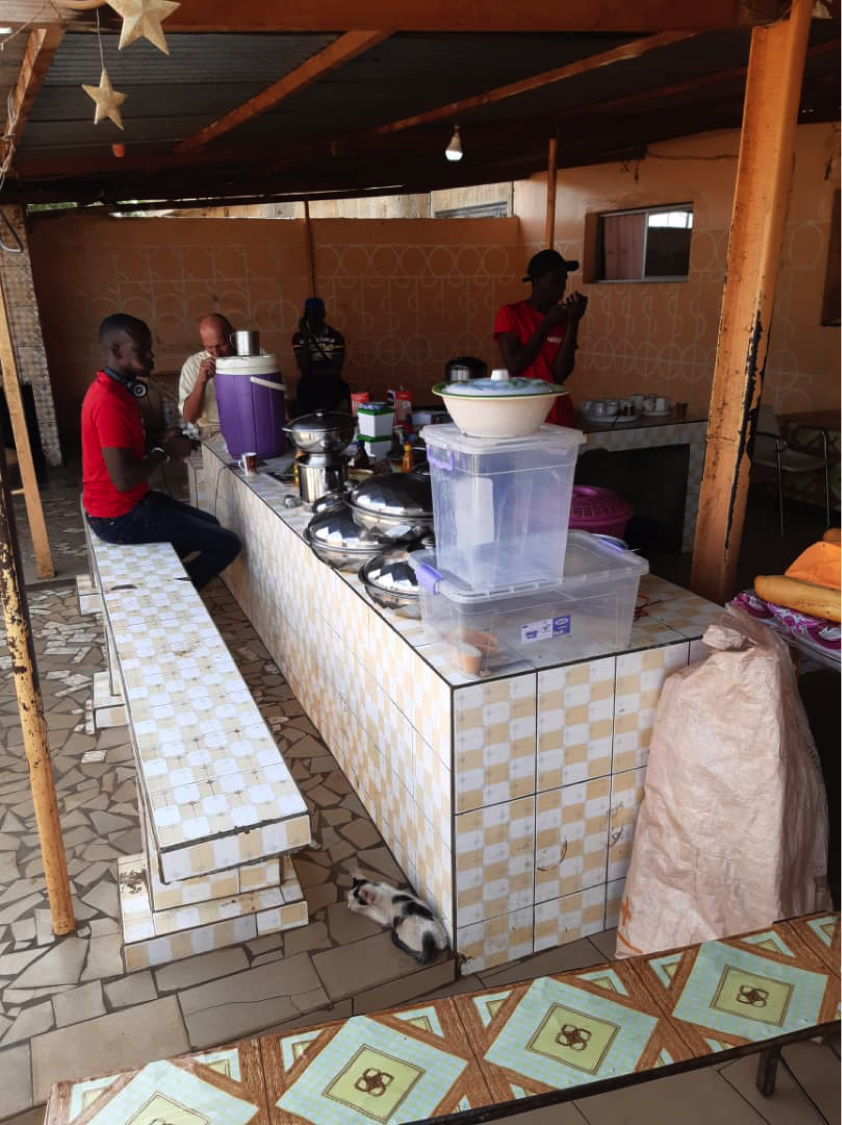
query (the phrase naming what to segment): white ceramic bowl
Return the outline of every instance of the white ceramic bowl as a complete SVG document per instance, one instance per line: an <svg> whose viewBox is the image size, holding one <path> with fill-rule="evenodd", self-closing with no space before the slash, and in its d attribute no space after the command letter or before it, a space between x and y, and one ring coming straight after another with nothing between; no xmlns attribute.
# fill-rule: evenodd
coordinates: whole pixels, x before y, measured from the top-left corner
<svg viewBox="0 0 842 1125"><path fill-rule="evenodd" d="M546 419L556 398L567 393L564 389L548 383L546 392L538 394L487 396L465 396L447 393L447 384L440 384L432 390L441 396L454 423L467 435L473 437L503 438L528 436L537 431Z"/></svg>

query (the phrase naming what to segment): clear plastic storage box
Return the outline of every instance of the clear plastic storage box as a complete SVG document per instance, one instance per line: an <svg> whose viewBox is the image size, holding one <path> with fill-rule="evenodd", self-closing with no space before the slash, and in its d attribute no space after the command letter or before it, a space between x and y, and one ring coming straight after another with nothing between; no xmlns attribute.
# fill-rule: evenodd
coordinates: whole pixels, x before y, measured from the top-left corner
<svg viewBox="0 0 842 1125"><path fill-rule="evenodd" d="M438 565L475 590L487 590L532 581L560 580L563 572L574 475L578 451L585 438L578 430L546 425L528 437L494 439L468 437L454 425L435 425L423 430L431 476Z"/></svg>
<svg viewBox="0 0 842 1125"><path fill-rule="evenodd" d="M515 583L507 588L478 592L443 569L432 551L414 552L410 557L421 591L421 610L424 623L452 647L451 663L471 675L504 670L508 664L524 662L536 668L582 660L628 648L640 578L649 571L648 562L633 553L610 544L589 533L574 530L569 533L563 579L556 582Z"/></svg>

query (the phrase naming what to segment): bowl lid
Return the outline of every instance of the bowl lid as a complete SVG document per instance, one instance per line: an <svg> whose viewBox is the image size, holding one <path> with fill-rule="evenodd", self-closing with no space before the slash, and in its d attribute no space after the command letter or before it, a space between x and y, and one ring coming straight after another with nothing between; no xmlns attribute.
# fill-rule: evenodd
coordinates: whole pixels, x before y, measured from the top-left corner
<svg viewBox="0 0 842 1125"><path fill-rule="evenodd" d="M361 568L359 577L363 584L388 593L396 593L405 596L418 597L419 593L415 570L409 562L411 551L402 547L395 547L381 553L371 559Z"/></svg>
<svg viewBox="0 0 842 1125"><path fill-rule="evenodd" d="M368 555L382 547L388 545L389 541L362 529L354 522L350 508L346 505L341 505L316 514L308 525L307 533L310 540L327 549L355 552Z"/></svg>
<svg viewBox="0 0 842 1125"><path fill-rule="evenodd" d="M461 398L509 398L531 396L555 396L568 393L563 387L545 380L520 377L509 377L508 372L494 371L491 377L474 379L465 383L440 383L433 388L433 392L445 398L449 396Z"/></svg>
<svg viewBox="0 0 842 1125"><path fill-rule="evenodd" d="M318 411L297 418L286 427L287 431L293 434L304 431L308 433L349 430L352 434L355 426L353 417L349 414L333 411Z"/></svg>
<svg viewBox="0 0 842 1125"><path fill-rule="evenodd" d="M375 476L352 490L349 501L352 507L363 512L402 519L433 518L432 491L430 478L416 473L394 473Z"/></svg>

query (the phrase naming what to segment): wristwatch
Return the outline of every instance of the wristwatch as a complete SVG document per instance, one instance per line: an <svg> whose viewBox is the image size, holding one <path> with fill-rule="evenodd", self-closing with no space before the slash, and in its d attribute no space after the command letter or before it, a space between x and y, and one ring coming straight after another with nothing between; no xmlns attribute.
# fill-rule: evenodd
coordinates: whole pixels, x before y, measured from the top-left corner
<svg viewBox="0 0 842 1125"><path fill-rule="evenodd" d="M165 459L164 464L169 463L171 459L169 454L160 446L156 446L151 449L150 452L159 452L163 454Z"/></svg>

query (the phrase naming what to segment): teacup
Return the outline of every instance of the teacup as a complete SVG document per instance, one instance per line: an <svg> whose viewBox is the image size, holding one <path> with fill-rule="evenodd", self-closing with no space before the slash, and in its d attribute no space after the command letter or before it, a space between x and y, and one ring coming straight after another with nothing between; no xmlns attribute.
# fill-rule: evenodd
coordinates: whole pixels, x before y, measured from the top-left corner
<svg viewBox="0 0 842 1125"><path fill-rule="evenodd" d="M248 475L252 475L256 473L257 469L257 456L256 452L245 452L239 459L239 466L244 473Z"/></svg>
<svg viewBox="0 0 842 1125"><path fill-rule="evenodd" d="M646 396L640 393L627 395L627 400L631 402L635 410L639 412L642 409Z"/></svg>
<svg viewBox="0 0 842 1125"><path fill-rule="evenodd" d="M619 412L622 417L630 417L636 413L634 402L629 398L620 400L619 405Z"/></svg>
<svg viewBox="0 0 842 1125"><path fill-rule="evenodd" d="M592 413L594 417L603 418L606 416L606 404L604 400L595 400L592 404Z"/></svg>
<svg viewBox="0 0 842 1125"><path fill-rule="evenodd" d="M618 400L614 399L604 399L605 415L607 417L615 417L619 408Z"/></svg>
<svg viewBox="0 0 842 1125"><path fill-rule="evenodd" d="M650 413L656 411L657 396L653 395L646 395L643 399L642 407L645 412Z"/></svg>
<svg viewBox="0 0 842 1125"><path fill-rule="evenodd" d="M664 397L659 396L656 400L655 409L657 412L662 413L669 411L671 407L669 400Z"/></svg>

